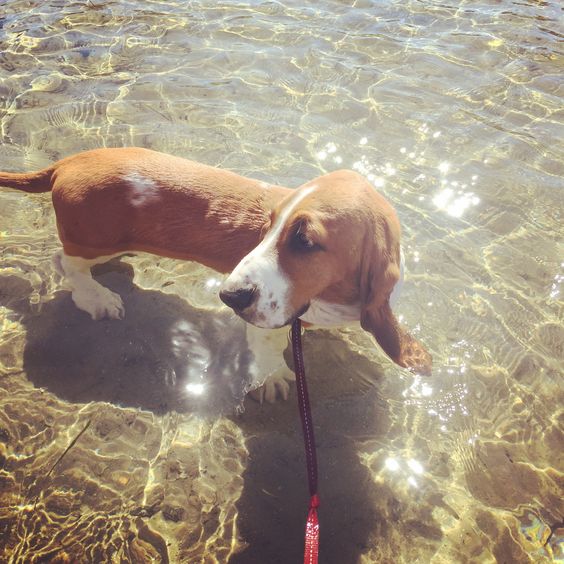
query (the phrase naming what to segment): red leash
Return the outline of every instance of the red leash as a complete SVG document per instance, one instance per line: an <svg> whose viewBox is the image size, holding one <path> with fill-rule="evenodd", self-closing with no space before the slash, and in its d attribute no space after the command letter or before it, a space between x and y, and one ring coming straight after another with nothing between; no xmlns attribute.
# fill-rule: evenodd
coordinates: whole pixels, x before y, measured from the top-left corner
<svg viewBox="0 0 564 564"><path fill-rule="evenodd" d="M298 396L298 401L303 430L310 496L310 502L305 534L304 564L318 564L319 526L317 511L319 504L319 498L317 492L317 464L313 424L306 381L301 340L301 321L297 318L292 325L292 344Z"/></svg>

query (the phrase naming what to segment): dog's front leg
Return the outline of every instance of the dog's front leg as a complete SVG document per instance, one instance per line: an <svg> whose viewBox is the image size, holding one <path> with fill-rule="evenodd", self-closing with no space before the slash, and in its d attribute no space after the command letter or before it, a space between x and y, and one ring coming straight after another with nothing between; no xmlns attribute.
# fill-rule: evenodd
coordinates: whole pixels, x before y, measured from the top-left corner
<svg viewBox="0 0 564 564"><path fill-rule="evenodd" d="M288 328L284 327L280 329L261 329L247 323L246 327L247 341L253 356L250 368L251 377L250 390L250 395L261 403L265 400L270 403L275 402L278 396L287 400L291 384L295 379L293 372L288 368L284 359L284 351L288 345Z"/></svg>

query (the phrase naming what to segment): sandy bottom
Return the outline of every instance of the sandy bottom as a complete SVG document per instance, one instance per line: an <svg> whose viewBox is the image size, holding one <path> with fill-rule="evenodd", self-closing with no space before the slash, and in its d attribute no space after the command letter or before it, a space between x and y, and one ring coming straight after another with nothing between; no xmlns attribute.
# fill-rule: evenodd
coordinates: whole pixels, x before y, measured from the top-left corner
<svg viewBox="0 0 564 564"><path fill-rule="evenodd" d="M0 350L6 369L0 381L0 508L1 559L13 562L300 562L303 547L303 529L308 499L303 445L294 389L288 402L262 406L247 398L240 413L245 375L232 372L229 382L218 371L206 373L207 392L197 397L187 393L185 383L201 372L189 367L208 353L228 359L245 345L241 323L231 316L194 307L173 294L139 288L132 281L132 268L118 261L97 270L97 280L123 296L127 314L125 320L95 322L74 307L68 292L59 291L37 311L29 307L30 283L15 275L2 278L2 300L12 313L4 320L5 337ZM521 447L507 448L490 441L479 446L476 457L459 447L438 448L424 436L413 437L415 447L426 455L426 473L412 460L396 462L397 477L389 479L389 445L402 438L410 422L400 418L386 372L390 367L375 348L373 358L353 350L362 335L316 331L306 333L304 347L318 441L323 562L539 562L562 553L562 523L551 528L524 504L521 521L503 508L518 507L531 497L542 497L548 512L561 506L558 473L548 467L540 473L511 459ZM196 360L186 352L197 335ZM544 437L557 450L559 435ZM462 466L452 460L462 455ZM423 487L411 487L416 479Z"/></svg>
<svg viewBox="0 0 564 564"><path fill-rule="evenodd" d="M262 406L247 398L241 411L246 374L231 373L227 382L218 371L206 373L207 393L195 397L186 392L186 382L201 374L199 361L209 352L229 362L244 345L243 324L232 316L195 308L176 296L134 286L129 265L116 263L97 270L97 280L123 296L127 313L125 320L94 322L75 307L68 292L60 291L35 314L29 308L30 285L21 277L3 277L3 296L22 323L6 321L5 326L15 337L4 341L4 360L16 367L3 374L0 431L2 457L0 525L4 540L2 554L15 562L102 561L162 562L225 561L236 552L235 561L285 562L300 558L307 490L301 431L294 390L288 402ZM343 562L362 550L375 513L367 511L360 524L355 516L350 546L343 546L339 530L347 524L340 511L345 510L360 514L368 507L363 491L357 490L358 480L369 481L368 473L354 456L354 444L335 429L318 436L323 477L330 491L324 512L325 542ZM310 383L322 409L315 414L318 421L346 420L347 434L364 428L364 416L357 420L348 402L334 404L317 386L315 376ZM333 341L333 354L326 368L333 371L348 361L345 342L327 333L322 342ZM357 391L350 376L330 390L338 396L341 386ZM379 405L366 396L372 418ZM353 372L372 368L367 361ZM307 338L306 355L312 347Z"/></svg>

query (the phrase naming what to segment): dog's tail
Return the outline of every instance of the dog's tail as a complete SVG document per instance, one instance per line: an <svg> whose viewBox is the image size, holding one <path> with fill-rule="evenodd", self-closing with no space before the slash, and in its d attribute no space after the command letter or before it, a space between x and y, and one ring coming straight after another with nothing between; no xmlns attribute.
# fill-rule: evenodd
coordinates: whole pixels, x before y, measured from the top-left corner
<svg viewBox="0 0 564 564"><path fill-rule="evenodd" d="M53 167L50 167L39 171L28 173L16 173L0 172L0 186L12 188L27 192L34 193L47 192L51 190L51 179L53 171Z"/></svg>

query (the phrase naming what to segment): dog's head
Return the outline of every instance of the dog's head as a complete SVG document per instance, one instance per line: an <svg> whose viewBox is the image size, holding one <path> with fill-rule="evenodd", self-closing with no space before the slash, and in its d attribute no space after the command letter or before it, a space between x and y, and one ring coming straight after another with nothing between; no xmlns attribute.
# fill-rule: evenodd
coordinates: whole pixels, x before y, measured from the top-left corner
<svg viewBox="0 0 564 564"><path fill-rule="evenodd" d="M400 245L400 225L394 210L364 177L352 171L342 170L325 175L305 184L286 197L272 212L270 220L264 227L262 240L254 250L244 257L224 283L220 292L221 299L246 321L259 327L272 328L284 326L305 313L314 298L341 304L360 304L361 319L369 319L380 306L388 301L391 292L399 277Z"/></svg>

